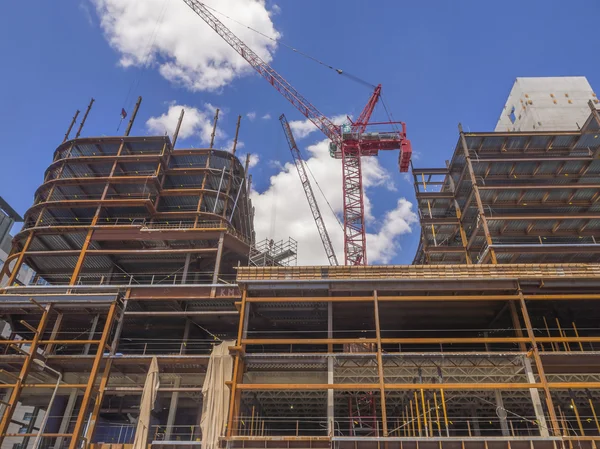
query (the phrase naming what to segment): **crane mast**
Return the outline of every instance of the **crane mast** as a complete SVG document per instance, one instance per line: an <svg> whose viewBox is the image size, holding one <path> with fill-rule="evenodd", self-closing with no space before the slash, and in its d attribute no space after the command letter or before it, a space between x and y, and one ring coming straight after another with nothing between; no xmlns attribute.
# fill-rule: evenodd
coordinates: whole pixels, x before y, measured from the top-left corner
<svg viewBox="0 0 600 449"><path fill-rule="evenodd" d="M335 266L339 265L336 255L317 202L309 179L306 171L305 164L306 163L303 159L295 141L294 137L288 122L284 114L279 117L297 170L315 222L326 253L330 265Z"/></svg>
<svg viewBox="0 0 600 449"><path fill-rule="evenodd" d="M376 156L380 150L391 150L400 149L399 168L401 172L407 172L412 151L410 142L406 137L406 125L402 122L387 122L378 124L402 124L402 130L395 130L383 133L365 133L367 126L372 125L369 120L381 94L381 85L377 86L358 119L347 129L342 129L326 117L277 72L213 15L203 3L197 0L182 0L239 54L269 83L330 139L330 156L342 160L343 180L345 265L366 265L366 234L364 218L364 197L362 179L361 156Z"/></svg>

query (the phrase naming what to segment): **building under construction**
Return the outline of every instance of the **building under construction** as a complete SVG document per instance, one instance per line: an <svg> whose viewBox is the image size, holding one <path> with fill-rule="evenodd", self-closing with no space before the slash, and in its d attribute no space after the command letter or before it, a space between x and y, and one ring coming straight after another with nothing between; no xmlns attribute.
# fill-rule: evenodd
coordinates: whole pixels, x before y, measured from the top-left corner
<svg viewBox="0 0 600 449"><path fill-rule="evenodd" d="M231 150L174 148L177 137L138 137L124 136L67 139L58 147L1 273L10 284L0 291L0 311L3 321L0 361L1 401L0 442L7 449L131 447L329 448L484 449L595 449L600 442L600 308L600 267L596 239L600 221L600 115L593 96L580 129L475 133L460 131L454 155L444 168L413 168L422 232L414 266L284 266L295 257L295 241L255 243L247 170ZM17 273L24 264L37 272L29 284L21 284ZM29 419L15 413L21 407L29 407Z"/></svg>

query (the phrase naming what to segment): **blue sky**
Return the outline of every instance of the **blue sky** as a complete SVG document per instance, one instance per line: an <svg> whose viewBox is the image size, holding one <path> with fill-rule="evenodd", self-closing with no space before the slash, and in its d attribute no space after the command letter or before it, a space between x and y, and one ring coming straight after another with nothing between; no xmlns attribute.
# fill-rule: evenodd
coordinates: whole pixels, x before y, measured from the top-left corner
<svg viewBox="0 0 600 449"><path fill-rule="evenodd" d="M269 0L265 7L273 12L271 19L282 40L318 58L372 82L382 84L385 99L395 118L406 122L413 147L420 155L414 166L442 166L456 143L458 121L472 131L492 130L516 76L586 75L593 88L600 89L600 60L595 55L594 44L600 3L596 0L473 1L311 0ZM207 103L226 109L220 126L229 138L234 134L236 115L256 112L256 120L244 119L240 135L245 151L258 154L261 162L252 169L254 186L260 194L268 189L281 169L277 164L291 161L277 116L284 111L289 120L302 120L300 114L263 80L254 74L238 77L216 91L193 91L164 79L155 65L145 68L119 66L121 54L108 43L105 30L101 27L95 4L87 0L52 1L34 0L27 2L7 2L0 17L0 50L4 62L0 77L0 114L4 141L0 193L19 213L25 213L75 110L85 108L91 95L97 100L83 135L113 135L119 122L119 113L133 84L132 98L142 95L145 99L132 134L148 134L147 119L164 114L172 103L201 107ZM358 114L370 95L369 90L279 46L273 55L272 65L326 115ZM395 191L383 185L370 187L373 219L369 224L369 232L378 232L386 215L401 197L414 202L413 188L397 171L397 154L384 154L378 164L389 172ZM399 236L393 241L401 246L386 262L411 263L418 243L419 227L413 223L413 233ZM299 141L303 147L319 142L323 138L316 132ZM181 144L200 147L200 137L192 136ZM272 224L278 212L273 208L265 220ZM377 109L374 119L384 119L383 110ZM223 20L236 33L240 26ZM166 0L166 8L181 0ZM198 17L197 27L207 27ZM259 119L269 113L271 120Z"/></svg>

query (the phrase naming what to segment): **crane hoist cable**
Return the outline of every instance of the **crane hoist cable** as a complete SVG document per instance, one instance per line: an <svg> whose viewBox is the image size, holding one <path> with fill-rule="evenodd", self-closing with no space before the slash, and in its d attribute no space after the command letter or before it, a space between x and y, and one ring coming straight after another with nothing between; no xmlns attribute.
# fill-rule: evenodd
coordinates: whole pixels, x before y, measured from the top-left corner
<svg viewBox="0 0 600 449"><path fill-rule="evenodd" d="M260 35L265 38L270 40L277 44L279 44L288 49L329 69L358 83L373 89L377 86L367 81L344 70L335 67L320 60L319 59L301 51L294 47L280 40L278 40L251 27L245 24L240 22L208 5L204 4L205 7L249 30Z"/></svg>

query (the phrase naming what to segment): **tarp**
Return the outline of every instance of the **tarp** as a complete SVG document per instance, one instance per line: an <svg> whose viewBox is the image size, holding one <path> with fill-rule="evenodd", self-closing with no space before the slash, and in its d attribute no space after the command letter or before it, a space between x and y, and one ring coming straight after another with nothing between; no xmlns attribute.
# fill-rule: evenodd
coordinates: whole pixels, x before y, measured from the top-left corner
<svg viewBox="0 0 600 449"><path fill-rule="evenodd" d="M228 348L235 345L235 340L222 341L222 343L214 347L210 357L206 375L202 390L203 394L203 404L200 425L202 432L202 449L218 449L219 438L223 433L228 417L229 408L230 392L225 382L231 381L232 377L233 363L233 358L230 354Z"/></svg>
<svg viewBox="0 0 600 449"><path fill-rule="evenodd" d="M143 389L140 407L140 413L137 424L135 437L132 449L146 449L147 447L151 416L150 415L155 403L160 383L159 382L159 372L157 358L153 357L151 361L150 366Z"/></svg>

